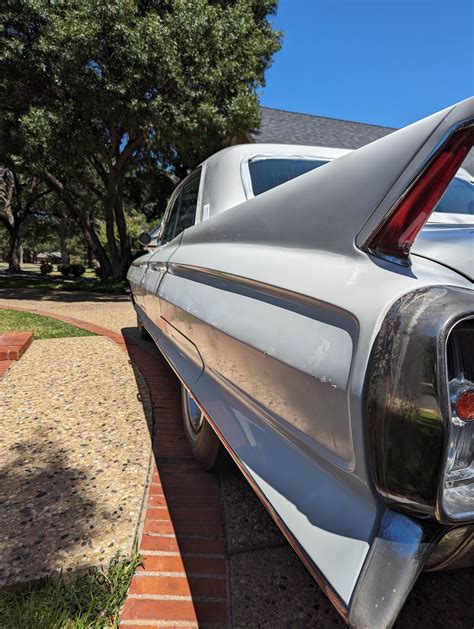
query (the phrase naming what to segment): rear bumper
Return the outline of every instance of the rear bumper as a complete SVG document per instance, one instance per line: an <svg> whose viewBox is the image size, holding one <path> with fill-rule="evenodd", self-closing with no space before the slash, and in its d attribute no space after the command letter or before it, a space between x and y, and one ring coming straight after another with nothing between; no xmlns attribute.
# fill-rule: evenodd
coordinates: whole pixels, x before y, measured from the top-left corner
<svg viewBox="0 0 474 629"><path fill-rule="evenodd" d="M432 522L419 520L387 509L383 517L378 531L373 541L349 606L349 625L358 629L387 628L393 625L421 571L450 570L465 568L474 565L474 524L458 527L446 527Z"/></svg>

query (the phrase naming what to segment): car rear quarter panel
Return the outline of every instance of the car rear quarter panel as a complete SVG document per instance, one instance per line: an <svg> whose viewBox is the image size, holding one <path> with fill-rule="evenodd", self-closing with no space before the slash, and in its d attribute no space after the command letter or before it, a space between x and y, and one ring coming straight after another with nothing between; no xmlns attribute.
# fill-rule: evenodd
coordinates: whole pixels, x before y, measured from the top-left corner
<svg viewBox="0 0 474 629"><path fill-rule="evenodd" d="M388 270L394 265L373 260L356 250L348 257L322 252L238 244L187 244L185 239L172 257L159 289L162 317L194 343L204 363L204 371L191 388L251 477L344 602L348 604L374 534L383 507L373 489L367 454L365 416L365 376L373 343L387 309L402 294L424 285L467 284L460 276L436 264L419 259L411 269Z"/></svg>

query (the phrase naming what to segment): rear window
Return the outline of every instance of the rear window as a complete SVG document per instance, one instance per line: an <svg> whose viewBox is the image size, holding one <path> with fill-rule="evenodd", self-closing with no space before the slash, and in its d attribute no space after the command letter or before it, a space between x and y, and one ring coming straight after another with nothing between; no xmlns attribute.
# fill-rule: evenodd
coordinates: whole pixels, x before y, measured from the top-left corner
<svg viewBox="0 0 474 629"><path fill-rule="evenodd" d="M253 193L256 196L265 192L301 175L324 165L328 161L297 158L256 158L248 163Z"/></svg>
<svg viewBox="0 0 474 629"><path fill-rule="evenodd" d="M470 215L474 215L474 185L466 179L454 178L448 187L445 193L436 207L434 212L443 213L450 213Z"/></svg>

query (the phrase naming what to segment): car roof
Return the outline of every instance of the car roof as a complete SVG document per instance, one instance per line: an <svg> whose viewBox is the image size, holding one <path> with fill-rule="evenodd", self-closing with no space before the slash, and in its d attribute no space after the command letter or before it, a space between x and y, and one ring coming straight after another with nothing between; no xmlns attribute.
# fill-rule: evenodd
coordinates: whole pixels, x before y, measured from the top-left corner
<svg viewBox="0 0 474 629"><path fill-rule="evenodd" d="M256 155L261 156L266 156L317 157L332 159L340 157L352 151L349 149L343 149L330 147L306 145L295 144L253 143L235 145L225 148L215 153L202 163L208 164L222 159L239 161Z"/></svg>
<svg viewBox="0 0 474 629"><path fill-rule="evenodd" d="M261 157L276 157L309 158L325 160L333 160L351 152L350 150L315 146L258 143L251 143L231 146L216 153L203 162L201 166L205 172L205 179L206 183L203 188L202 206L209 206L209 217L241 204L247 200L242 175L242 166L251 159Z"/></svg>

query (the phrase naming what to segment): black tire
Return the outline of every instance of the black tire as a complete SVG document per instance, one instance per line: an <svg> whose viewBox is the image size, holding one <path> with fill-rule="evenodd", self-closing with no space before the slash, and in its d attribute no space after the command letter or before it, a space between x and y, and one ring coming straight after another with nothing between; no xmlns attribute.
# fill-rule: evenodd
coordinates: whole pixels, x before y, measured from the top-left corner
<svg viewBox="0 0 474 629"><path fill-rule="evenodd" d="M137 313L137 326L139 334L140 337L145 340L148 341L152 340L150 335L146 328L145 328L138 315Z"/></svg>
<svg viewBox="0 0 474 629"><path fill-rule="evenodd" d="M224 454L222 444L205 417L199 410L196 404L183 385L181 385L182 410L184 427L185 433L192 450L193 455L203 468L209 471L219 469L222 465ZM199 420L196 418L199 412Z"/></svg>

